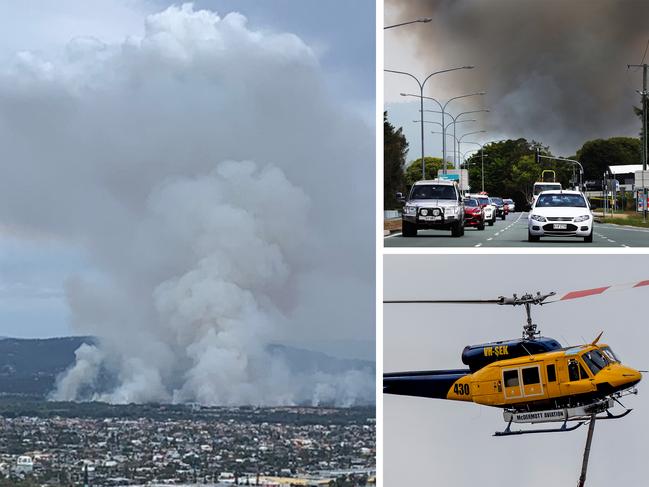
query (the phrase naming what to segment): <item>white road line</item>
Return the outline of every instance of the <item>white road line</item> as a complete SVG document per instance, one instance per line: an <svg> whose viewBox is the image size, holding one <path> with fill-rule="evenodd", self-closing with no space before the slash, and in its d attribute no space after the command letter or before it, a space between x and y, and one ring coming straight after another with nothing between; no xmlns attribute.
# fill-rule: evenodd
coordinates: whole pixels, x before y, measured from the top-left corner
<svg viewBox="0 0 649 487"><path fill-rule="evenodd" d="M494 240L492 239L494 238L490 237L486 239L488 240L486 241L489 241Z"/></svg>
<svg viewBox="0 0 649 487"><path fill-rule="evenodd" d="M608 239L607 238L608 242L612 243L616 243L614 240Z"/></svg>
<svg viewBox="0 0 649 487"><path fill-rule="evenodd" d="M474 247L478 247L482 246L482 243L479 243L474 246Z"/></svg>
<svg viewBox="0 0 649 487"><path fill-rule="evenodd" d="M384 239L390 238L393 237L402 235L402 233L400 232L396 232L398 233L391 234L387 236L384 237Z"/></svg>

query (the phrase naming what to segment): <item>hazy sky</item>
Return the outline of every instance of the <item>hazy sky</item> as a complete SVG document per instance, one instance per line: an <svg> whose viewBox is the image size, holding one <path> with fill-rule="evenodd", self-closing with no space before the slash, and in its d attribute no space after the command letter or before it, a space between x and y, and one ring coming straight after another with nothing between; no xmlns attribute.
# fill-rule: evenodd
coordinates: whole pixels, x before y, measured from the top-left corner
<svg viewBox="0 0 649 487"><path fill-rule="evenodd" d="M447 105L450 114L485 108L492 112L462 116L479 122L457 124L457 135L484 129L487 133L468 136L462 140L478 142L521 137L538 140L549 146L556 155L571 156L586 140L616 136L637 136L641 125L631 109L640 102L635 90L641 89L642 73L636 70L627 71L627 64L640 64L649 35L644 20L649 14L649 3L636 0L611 1L601 0L544 1L524 0L386 0L384 22L388 25L421 17L433 17L433 22L413 24L385 31L385 68L409 72L422 79L432 72L460 66L475 65L475 69L436 75L427 82L425 94L444 102L452 97L485 90L488 95L457 100ZM419 126L412 121L419 119L418 99L401 97L400 92L419 93L417 83L405 76L387 73L384 77L386 107L391 121L398 126L402 126L410 144L409 160L420 157ZM441 157L441 136L429 133L440 129L438 125L426 124L426 155ZM428 112L425 120L440 122L441 115ZM440 110L433 101L429 101L425 109ZM467 144L461 148L462 153L479 146ZM447 144L452 146L452 138L448 136Z"/></svg>
<svg viewBox="0 0 649 487"><path fill-rule="evenodd" d="M384 439L385 485L420 485L434 480L435 485L462 486L481 485L487 487L522 485L534 487L575 484L579 477L586 427L571 433L493 438L492 433L505 427L500 409L459 402L389 395L384 398ZM647 279L649 255L538 255L423 256L386 255L384 259L384 290L386 299L489 299L527 292L564 292ZM523 308L482 305L384 305L384 367L386 372L463 368L461 353L465 345L519 337L525 317ZM538 307L533 310L533 318L545 336L553 337L564 345L590 342L603 330L602 343L608 343L625 364L640 370L647 370L646 342L649 336L644 317L644 304L649 297L647 289L633 289ZM587 486L640 485L649 475L645 449L649 410L649 395L646 383L640 382L638 395L625 398L621 401L635 411L622 420L597 422L591 454Z"/></svg>
<svg viewBox="0 0 649 487"><path fill-rule="evenodd" d="M15 142L21 128L14 122L29 124L31 114L27 104L50 105L68 115L79 109L74 96L84 97L73 85L85 83L93 67L87 59L82 61L83 49L94 49L93 45L119 46L144 35L146 16L162 11L174 3L167 1L141 0L99 0L91 3L77 0L15 2L0 0L0 27L4 34L0 49L0 72L5 76L31 76L35 73L18 72L30 63L40 63L41 74L52 81L48 87L17 83L4 89L0 103L0 132ZM369 1L352 2L338 1L330 2L282 0L267 2L225 1L194 1L194 10L209 9L223 16L232 11L242 12L247 18L250 29L269 35L287 32L297 35L310 50L318 65L313 86L303 86L305 94L312 89L316 97L327 99L346 117L357 117L372 137L375 118L374 94L375 86L375 4ZM28 203L13 200L23 208L5 208L13 217L0 218L0 335L35 337L63 335L83 331L70 326L70 312L63 287L64 281L73 275L94 275L98 271L86 244L78 235L67 235L44 228L55 226L54 221L47 224L18 216L30 212L47 218L47 209L40 207L39 195L33 194ZM15 187L20 185L15 167L26 164L17 153L15 157L5 159L3 180ZM31 178L52 177L53 184L67 180L74 185L74 178L62 168L56 176L45 176L47 163L43 159L41 167L34 163ZM233 139L234 149L225 151L231 156L238 152L243 157L250 157L251 133L244 130L239 140ZM374 157L372 144L362 144L371 152L354 164L362 175L372 170ZM299 103L298 95L282 92L282 82L268 83L268 89L277 91L286 104ZM88 108L83 117L102 116L101 100L97 100L96 106ZM346 338L366 339L374 321L371 313L359 336ZM370 258L362 273L367 283L366 297L371 297ZM165 94L166 86L148 86L151 98ZM190 93L176 92L178 104L192 102ZM266 74L261 64L251 75L262 81ZM366 215L373 215L373 196L367 198ZM359 315L372 312L373 304L367 301ZM285 144L285 152L296 154L300 152L289 143ZM32 144L37 146L40 135L33 131ZM79 142L73 135L68 134L67 144ZM369 236L358 241L373 246L373 242ZM316 163L315 158L304 157L303 164ZM290 139L300 138L300 133L286 133ZM67 123L64 115L59 126L65 127ZM45 92L53 88L61 88L61 92ZM374 188L368 186L367 196L373 194ZM214 151L215 163L221 155ZM187 174L196 174L196 169L189 169ZM247 116L256 116L250 108ZM96 214L97 221L106 215ZM77 55L79 63L70 57ZM321 146L321 153L329 150Z"/></svg>

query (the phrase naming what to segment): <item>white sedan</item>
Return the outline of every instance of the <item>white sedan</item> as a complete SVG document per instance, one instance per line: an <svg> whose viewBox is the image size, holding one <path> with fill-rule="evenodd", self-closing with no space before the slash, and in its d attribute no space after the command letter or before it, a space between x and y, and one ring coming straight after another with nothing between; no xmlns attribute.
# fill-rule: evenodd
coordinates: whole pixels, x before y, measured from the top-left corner
<svg viewBox="0 0 649 487"><path fill-rule="evenodd" d="M540 237L576 237L583 238L585 242L593 242L593 216L587 200L580 191L545 191L539 194L530 211L528 222L528 241L533 242L539 241Z"/></svg>

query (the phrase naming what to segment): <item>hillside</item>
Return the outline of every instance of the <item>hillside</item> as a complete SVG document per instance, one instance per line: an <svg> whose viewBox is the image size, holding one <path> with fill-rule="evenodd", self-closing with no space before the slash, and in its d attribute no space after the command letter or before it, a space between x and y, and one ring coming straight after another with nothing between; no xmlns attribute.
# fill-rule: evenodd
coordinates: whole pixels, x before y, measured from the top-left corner
<svg viewBox="0 0 649 487"><path fill-rule="evenodd" d="M6 338L0 339L0 395L19 395L43 398L52 390L57 376L73 364L75 357L74 352L83 343L91 344L95 343L94 337L63 337L44 339L26 339ZM352 369L362 369L374 371L374 363L362 360L338 359L322 353L280 345L269 345L270 354L283 356L290 369L303 372L318 371L329 373L338 373Z"/></svg>

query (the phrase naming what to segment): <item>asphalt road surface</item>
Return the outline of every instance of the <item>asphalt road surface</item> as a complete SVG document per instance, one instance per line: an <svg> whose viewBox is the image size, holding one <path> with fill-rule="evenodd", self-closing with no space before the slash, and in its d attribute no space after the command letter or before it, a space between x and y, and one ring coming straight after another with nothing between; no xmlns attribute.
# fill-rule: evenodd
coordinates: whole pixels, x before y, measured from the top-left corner
<svg viewBox="0 0 649 487"><path fill-rule="evenodd" d="M571 237L563 238L550 237L542 238L540 242L527 242L527 212L509 214L505 220L497 220L493 226L486 226L483 232L467 226L464 237L454 238L450 236L450 231L428 230L420 230L417 237L403 237L401 233L395 233L384 237L384 247L525 247L529 248L546 247L572 247L576 248L607 247L649 247L649 230L645 229L616 225L595 223L593 243L585 243L582 238Z"/></svg>

